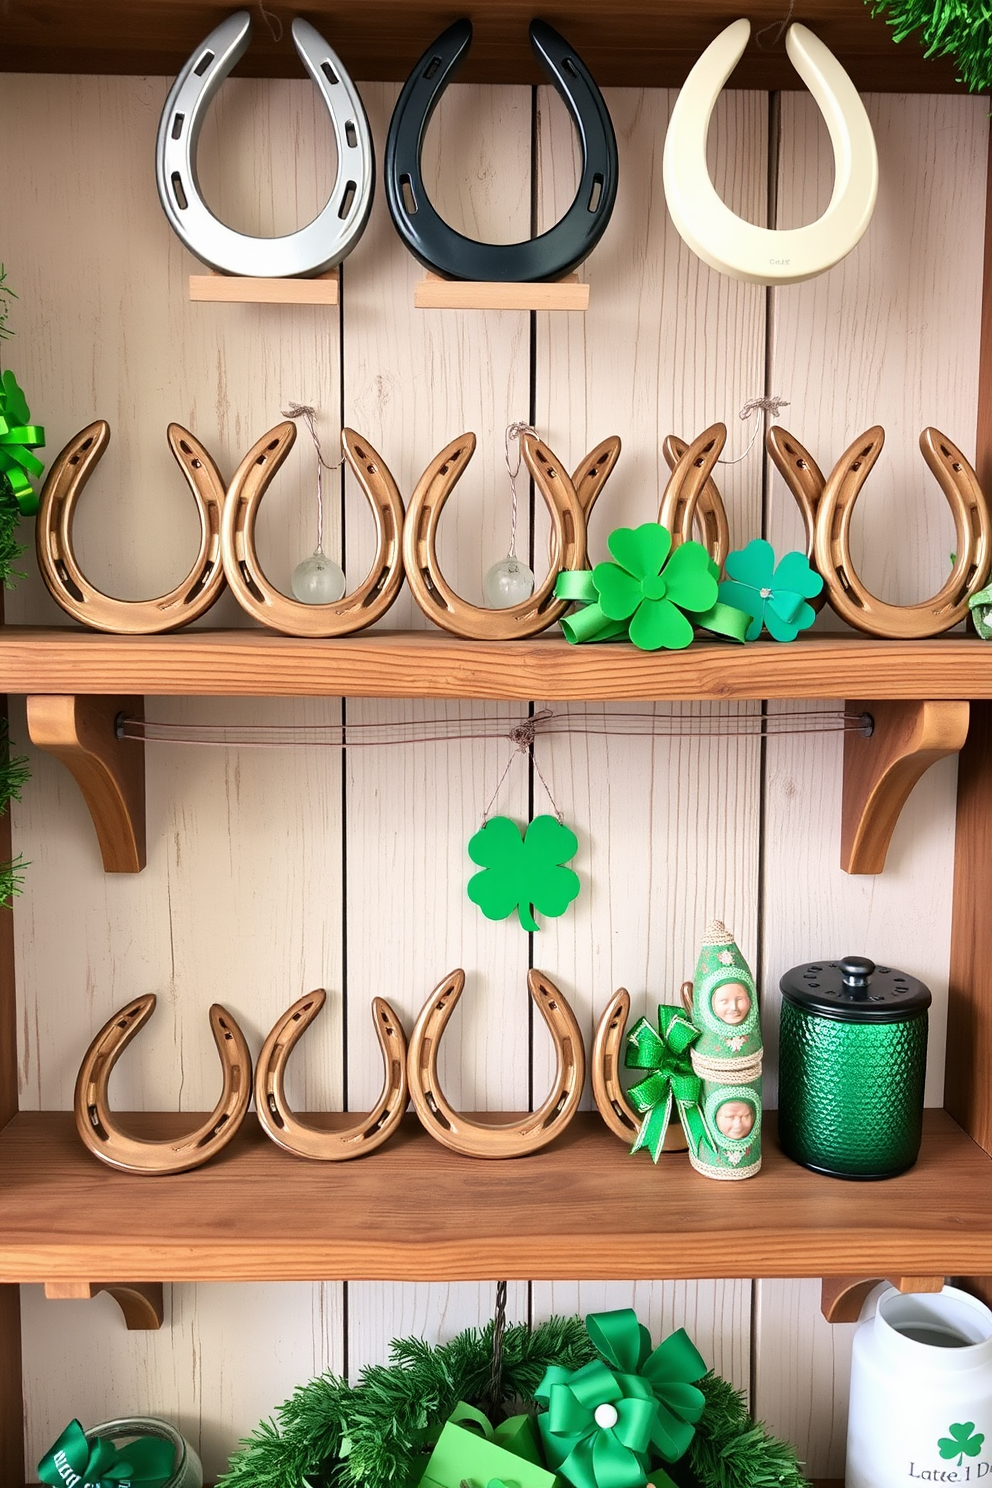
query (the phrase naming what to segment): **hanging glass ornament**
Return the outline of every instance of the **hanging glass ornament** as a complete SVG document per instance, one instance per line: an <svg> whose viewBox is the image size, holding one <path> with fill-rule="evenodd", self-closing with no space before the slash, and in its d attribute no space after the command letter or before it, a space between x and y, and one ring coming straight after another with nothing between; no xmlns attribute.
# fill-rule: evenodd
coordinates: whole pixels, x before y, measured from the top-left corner
<svg viewBox="0 0 992 1488"><path fill-rule="evenodd" d="M335 603L345 595L346 579L342 566L323 552L323 500L322 477L323 470L335 471L341 468L341 460L332 465L324 459L316 427L316 411L312 406L293 403L283 411L285 417L304 420L314 445L317 461L317 522L315 551L295 567L291 576L292 596L301 603L319 605Z"/></svg>
<svg viewBox="0 0 992 1488"><path fill-rule="evenodd" d="M535 577L531 569L519 559L516 553L516 541L518 506L516 486L521 460L519 437L523 432L536 433L529 424L514 422L507 426L505 433L505 462L511 490L511 526L509 551L505 557L490 567L483 579L483 593L486 606L492 609L508 609L531 598L535 587ZM517 442L516 462L511 465L510 440Z"/></svg>

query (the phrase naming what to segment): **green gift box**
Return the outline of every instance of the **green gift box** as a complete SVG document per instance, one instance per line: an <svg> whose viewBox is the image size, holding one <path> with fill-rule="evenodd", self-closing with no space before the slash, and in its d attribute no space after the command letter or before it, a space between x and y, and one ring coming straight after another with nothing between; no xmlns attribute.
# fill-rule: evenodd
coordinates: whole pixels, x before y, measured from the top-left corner
<svg viewBox="0 0 992 1488"><path fill-rule="evenodd" d="M492 1479L499 1479L510 1488L559 1488L558 1476L544 1467L535 1420L527 1415L516 1415L494 1429L482 1412L461 1401L444 1426L420 1480L420 1488L460 1488L464 1482L471 1488L487 1488Z"/></svg>

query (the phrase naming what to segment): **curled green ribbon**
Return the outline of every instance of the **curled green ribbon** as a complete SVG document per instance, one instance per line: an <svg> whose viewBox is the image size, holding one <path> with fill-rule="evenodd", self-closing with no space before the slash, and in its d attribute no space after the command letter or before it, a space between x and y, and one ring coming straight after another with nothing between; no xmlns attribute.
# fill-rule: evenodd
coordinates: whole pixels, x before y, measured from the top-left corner
<svg viewBox="0 0 992 1488"><path fill-rule="evenodd" d="M46 444L44 427L29 424L30 412L23 393L17 383L13 371L7 370L0 377L0 482L7 481L23 515L34 515L39 509L39 499L28 478L28 473L38 477L43 473L44 465L31 451Z"/></svg>
<svg viewBox="0 0 992 1488"><path fill-rule="evenodd" d="M556 582L555 597L584 606L560 621L562 632L571 644L604 641L628 636L628 620L612 620L604 614L591 570L562 570ZM742 644L751 618L742 611L719 601L703 612L685 611L693 625Z"/></svg>
<svg viewBox="0 0 992 1488"><path fill-rule="evenodd" d="M72 1420L37 1466L41 1482L55 1488L163 1488L173 1475L175 1466L175 1448L169 1440L148 1436L139 1437L119 1450L106 1438L88 1438L78 1420Z"/></svg>
<svg viewBox="0 0 992 1488"><path fill-rule="evenodd" d="M677 1111L694 1156L702 1156L704 1161L715 1161L716 1157L699 1104L703 1083L693 1070L688 1050L701 1034L677 1005L660 1005L657 1031L646 1018L639 1019L628 1035L624 1063L629 1068L648 1070L648 1075L628 1090L627 1097L642 1119L631 1153L646 1147L657 1164L674 1107Z"/></svg>

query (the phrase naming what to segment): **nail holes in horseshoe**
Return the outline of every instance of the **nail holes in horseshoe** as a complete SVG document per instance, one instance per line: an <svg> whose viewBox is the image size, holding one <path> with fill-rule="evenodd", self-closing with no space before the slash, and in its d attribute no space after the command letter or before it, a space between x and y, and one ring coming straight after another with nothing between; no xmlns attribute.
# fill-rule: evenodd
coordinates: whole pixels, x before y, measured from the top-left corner
<svg viewBox="0 0 992 1488"><path fill-rule="evenodd" d="M345 219L350 212L356 195L357 186L355 181L349 179L345 189L338 215L341 220Z"/></svg>
<svg viewBox="0 0 992 1488"><path fill-rule="evenodd" d="M433 79L442 64L442 58L438 55L434 55L429 62L422 75L424 80L429 81Z"/></svg>
<svg viewBox="0 0 992 1488"><path fill-rule="evenodd" d="M207 50L201 58L194 70L194 75L198 77L202 77L213 61L215 54Z"/></svg>
<svg viewBox="0 0 992 1488"><path fill-rule="evenodd" d="M404 174L400 179L400 187L404 208L409 216L415 215L418 209L417 203L410 176Z"/></svg>
<svg viewBox="0 0 992 1488"><path fill-rule="evenodd" d="M171 133L171 138L176 141L181 135L185 115L178 113L174 116Z"/></svg>
<svg viewBox="0 0 992 1488"><path fill-rule="evenodd" d="M345 132L346 142L349 148L356 148L358 143L357 136L357 131L353 120L347 120L345 126Z"/></svg>
<svg viewBox="0 0 992 1488"><path fill-rule="evenodd" d="M603 188L603 176L598 173L594 176L587 208L590 213L595 213L598 208L602 198Z"/></svg>
<svg viewBox="0 0 992 1488"><path fill-rule="evenodd" d="M171 181L174 196L177 205L180 210L186 210L188 206L188 202L179 172L172 172Z"/></svg>
<svg viewBox="0 0 992 1488"><path fill-rule="evenodd" d="M562 59L561 65L563 70L570 76L574 78L578 77L578 72L571 57L567 56Z"/></svg>
<svg viewBox="0 0 992 1488"><path fill-rule="evenodd" d="M329 61L325 60L321 65L321 70L328 82L332 85L338 85L339 79Z"/></svg>

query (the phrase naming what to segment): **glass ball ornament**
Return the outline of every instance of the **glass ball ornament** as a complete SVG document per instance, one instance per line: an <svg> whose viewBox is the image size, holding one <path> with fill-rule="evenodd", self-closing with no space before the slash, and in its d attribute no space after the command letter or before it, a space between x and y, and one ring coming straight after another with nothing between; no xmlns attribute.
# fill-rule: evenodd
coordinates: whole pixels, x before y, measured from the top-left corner
<svg viewBox="0 0 992 1488"><path fill-rule="evenodd" d="M299 563L292 572L291 587L294 598L304 604L318 605L333 603L342 598L346 588L345 575L341 566L319 549Z"/></svg>
<svg viewBox="0 0 992 1488"><path fill-rule="evenodd" d="M528 566L513 555L508 555L488 569L483 581L483 590L486 607L497 610L509 608L525 601L532 596L535 586L535 576Z"/></svg>

